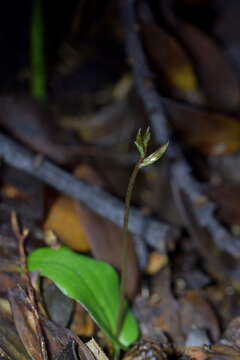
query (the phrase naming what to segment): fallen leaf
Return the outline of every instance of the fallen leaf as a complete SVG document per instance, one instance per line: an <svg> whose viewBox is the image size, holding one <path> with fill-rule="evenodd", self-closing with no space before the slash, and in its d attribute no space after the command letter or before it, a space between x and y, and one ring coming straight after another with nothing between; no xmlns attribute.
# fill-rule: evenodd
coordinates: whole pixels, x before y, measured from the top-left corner
<svg viewBox="0 0 240 360"><path fill-rule="evenodd" d="M36 352L39 348L38 341L38 334L31 325L32 321L32 309L26 294L22 288L19 286L9 291L9 299L11 306L14 322L20 338L31 358L35 360L41 359L41 352ZM86 345L75 335L69 330L61 327L46 319L40 314L40 321L44 331L44 335L46 340L50 359L56 359L70 341L74 340L78 346L77 347L77 352L81 360L95 360L94 357ZM22 358L16 358L17 360Z"/></svg>
<svg viewBox="0 0 240 360"><path fill-rule="evenodd" d="M190 108L190 107L167 103L167 111L171 121L176 131L188 145L194 148L204 155L222 155L238 151L240 148L240 122L238 118L236 118L218 113L214 113L199 109Z"/></svg>
<svg viewBox="0 0 240 360"><path fill-rule="evenodd" d="M96 259L101 260L110 264L120 271L121 267L122 236L122 230L114 224L107 220L95 214L79 203L77 204L78 216L85 231L88 236L88 240L90 244L92 253ZM130 244L128 252L127 273L132 275L127 277L126 284L126 293L131 300L136 294L138 289L140 276L138 263L133 241L131 233L129 235Z"/></svg>
<svg viewBox="0 0 240 360"><path fill-rule="evenodd" d="M145 45L150 58L157 69L158 74L164 76L161 80L166 82L169 86L174 88L183 92L194 91L198 90L198 81L195 75L194 69L189 59L184 50L175 38L162 29L161 27L153 24L143 24L141 28Z"/></svg>
<svg viewBox="0 0 240 360"><path fill-rule="evenodd" d="M15 288L9 291L9 299L11 306L14 322L19 335L24 346L30 357L36 360L43 360L43 358L39 339L38 330L36 325L36 321L33 312L30 310L31 306L29 300L26 300L26 307L21 306L16 300L15 296L16 292ZM23 292L20 296L24 296ZM26 299L28 298L23 297Z"/></svg>
<svg viewBox="0 0 240 360"><path fill-rule="evenodd" d="M184 48L178 40L178 39L168 32L159 24L157 24L149 6L146 3L140 2L139 7L139 13L141 28L141 32L146 49L150 60L156 69L156 74L161 78L161 86L164 86L164 90L168 89L172 95L174 95L186 100L197 103L203 103L204 99L199 91L198 79L195 73L195 71L190 58Z"/></svg>
<svg viewBox="0 0 240 360"><path fill-rule="evenodd" d="M230 63L214 40L196 27L183 21L177 21L176 30L183 43L187 48L193 59L200 83L206 96L208 103L215 109L219 109L229 111L234 111L239 109L240 101L240 83L232 68Z"/></svg>
<svg viewBox="0 0 240 360"><path fill-rule="evenodd" d="M180 307L179 310L179 314L181 323L181 327L186 336L193 327L206 329L211 338L214 343L219 339L220 333L219 323L217 317L210 304L196 291L189 291L184 294L184 296L180 298L179 303Z"/></svg>
<svg viewBox="0 0 240 360"><path fill-rule="evenodd" d="M71 340L66 346L56 359L57 360L78 360L77 350L76 349L77 345L74 340Z"/></svg>
<svg viewBox="0 0 240 360"><path fill-rule="evenodd" d="M84 308L78 303L76 303L72 321L70 329L77 335L80 336L89 337L93 336L94 332L94 327L95 329L94 323L92 319Z"/></svg>
<svg viewBox="0 0 240 360"><path fill-rule="evenodd" d="M1 356L4 355L7 359L16 360L30 360L31 358L28 354L23 345L17 333L14 325L11 319L7 317L1 312L0 315L0 352Z"/></svg>
<svg viewBox="0 0 240 360"><path fill-rule="evenodd" d="M167 335L178 344L184 344L184 335L181 328L179 313L179 306L178 302L174 297L171 291L170 282L170 272L169 267L165 267L158 272L153 278L152 283L152 295L148 297L146 296L138 296L134 303L134 311L139 323L142 336L163 342Z"/></svg>
<svg viewBox="0 0 240 360"><path fill-rule="evenodd" d="M64 244L77 251L86 252L90 250L88 238L84 229L80 221L78 212L75 201L65 196L61 195L57 199L51 208L47 217L44 227L47 230L51 230L58 235Z"/></svg>
<svg viewBox="0 0 240 360"><path fill-rule="evenodd" d="M206 188L206 192L210 199L211 199L216 203L217 207L217 211L219 219L230 226L236 224L240 224L240 186L235 184L228 184L224 183L213 185L215 184L209 184Z"/></svg>

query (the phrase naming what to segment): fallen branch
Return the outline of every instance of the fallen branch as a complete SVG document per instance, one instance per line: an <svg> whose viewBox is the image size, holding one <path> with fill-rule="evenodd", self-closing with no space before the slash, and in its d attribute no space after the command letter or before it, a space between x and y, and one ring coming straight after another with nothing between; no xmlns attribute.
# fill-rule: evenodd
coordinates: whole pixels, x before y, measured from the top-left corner
<svg viewBox="0 0 240 360"><path fill-rule="evenodd" d="M16 168L23 170L76 200L82 203L97 214L111 221L121 227L123 220L123 203L113 196L96 187L91 186L76 178L62 169L58 167L51 162L44 159L36 166L36 155L23 146L18 144L7 136L0 132L0 155L6 163ZM143 216L137 209L131 208L129 223L129 229L133 234L140 235L145 239L148 244L156 248L161 252L165 252L168 243L175 240L178 235L178 229L166 224L152 218Z"/></svg>
<svg viewBox="0 0 240 360"><path fill-rule="evenodd" d="M154 85L153 81L154 77L148 66L148 65L142 46L139 36L139 28L136 17L134 8L135 0L119 0L121 10L124 33L125 37L126 51L128 57L128 61L132 66L132 70L136 87L136 91L142 100L149 117L151 123L157 140L161 143L166 143L169 137L167 126L167 121L161 99L158 94L154 89Z"/></svg>

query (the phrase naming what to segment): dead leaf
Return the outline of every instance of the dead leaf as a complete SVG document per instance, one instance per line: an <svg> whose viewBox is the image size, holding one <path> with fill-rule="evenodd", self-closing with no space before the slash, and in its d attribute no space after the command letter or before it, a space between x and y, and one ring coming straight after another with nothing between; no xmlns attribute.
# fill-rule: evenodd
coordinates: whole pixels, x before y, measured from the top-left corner
<svg viewBox="0 0 240 360"><path fill-rule="evenodd" d="M144 41L150 58L157 69L159 75L162 76L161 81L165 81L169 86L182 92L195 91L198 89L198 81L195 75L193 67L184 50L174 37L169 34L159 26L150 24L140 26Z"/></svg>
<svg viewBox="0 0 240 360"><path fill-rule="evenodd" d="M120 270L121 266L122 235L122 230L114 224L95 214L79 203L78 202L77 207L80 221L86 232L90 243L92 252L95 258L106 262L112 265L117 269ZM130 246L128 252L127 272L129 275L126 281L126 293L131 300L135 295L137 291L139 283L139 268L136 254L132 237L129 233L130 239Z"/></svg>
<svg viewBox="0 0 240 360"><path fill-rule="evenodd" d="M140 2L139 7L139 12L141 27L141 33L143 37L143 41L150 59L155 67L156 68L156 72L159 76L161 80L161 86L164 86L164 89L169 88L171 94L183 99L198 103L203 103L204 101L199 90L198 80L193 66L191 61L185 50L176 37L166 31L161 25L156 23L155 19L147 3Z"/></svg>
<svg viewBox="0 0 240 360"><path fill-rule="evenodd" d="M31 306L28 300L24 309L16 300L15 295L18 290L12 289L9 292L9 299L11 306L14 322L19 335L22 342L30 357L36 360L43 360L41 348L37 329L36 324L35 318L31 310ZM24 296L24 294L22 293L18 295ZM23 299L27 299L26 297Z"/></svg>
<svg viewBox="0 0 240 360"><path fill-rule="evenodd" d="M188 291L179 301L180 308L179 313L181 323L181 327L186 336L193 327L206 329L210 336L214 343L219 339L220 333L219 323L216 315L209 303L196 291Z"/></svg>
<svg viewBox="0 0 240 360"><path fill-rule="evenodd" d="M77 345L74 340L71 340L66 346L56 359L57 360L78 360L77 350L76 349Z"/></svg>
<svg viewBox="0 0 240 360"><path fill-rule="evenodd" d="M120 271L121 267L122 233L122 229L109 221L97 215L82 205L78 202L76 202L77 211L79 220L87 236L88 241L91 247L91 250L95 258L106 262L114 266L118 270ZM126 292L129 298L132 299L136 293L138 288L140 275L138 262L133 240L132 235L129 234L130 238L130 244L128 254L128 274L132 275L127 277L126 286ZM99 186L104 186L103 182L99 175L92 168L84 166L80 166L75 169L74 174L92 185Z"/></svg>
<svg viewBox="0 0 240 360"><path fill-rule="evenodd" d="M41 354L38 343L38 335L32 323L33 316L31 306L23 289L18 286L18 287L9 291L9 298L13 315L15 325L19 335L24 345L30 356L36 360L41 359ZM81 360L95 360L94 357L86 345L75 335L71 331L53 323L40 315L40 319L44 335L47 343L50 360L54 359L59 355L69 342L74 340L77 345L77 352Z"/></svg>
<svg viewBox="0 0 240 360"><path fill-rule="evenodd" d="M211 184L206 187L206 192L212 200L216 203L217 207L217 211L219 219L230 226L233 225L240 224L240 185L222 183L217 185Z"/></svg>
<svg viewBox="0 0 240 360"><path fill-rule="evenodd" d="M205 111L206 110L196 109L171 103L173 104L166 104L168 113L171 121L176 131L188 145L194 148L204 155L219 155L228 154L240 150L240 122L238 118Z"/></svg>
<svg viewBox="0 0 240 360"><path fill-rule="evenodd" d="M4 316L2 312L0 314L0 354L3 355L12 360L29 360L31 359L25 349L17 333L13 323L8 317Z"/></svg>
<svg viewBox="0 0 240 360"><path fill-rule="evenodd" d="M60 240L62 240L64 244L77 251L85 252L90 250L86 233L79 219L78 211L76 205L75 201L65 196L61 195L57 199L51 208L44 226L45 230L51 230L59 236Z"/></svg>
<svg viewBox="0 0 240 360"><path fill-rule="evenodd" d="M70 328L72 332L79 336L83 336L88 338L92 336L93 336L95 327L92 319L84 308L78 303L76 303L74 312L73 317Z"/></svg>
<svg viewBox="0 0 240 360"><path fill-rule="evenodd" d="M142 296L137 297L134 304L134 310L139 323L142 335L145 337L154 339L158 341L164 342L165 334L172 339L178 344L184 344L184 336L181 327L179 315L179 304L172 294L170 286L170 272L168 267L166 267L153 277L152 286L152 294L150 297Z"/></svg>
<svg viewBox="0 0 240 360"><path fill-rule="evenodd" d="M207 102L215 109L234 111L239 109L240 101L240 85L238 79L225 56L223 52L211 38L193 25L181 21L177 21L176 30L179 36L189 51L193 58L196 70L197 71L200 83L207 98Z"/></svg>

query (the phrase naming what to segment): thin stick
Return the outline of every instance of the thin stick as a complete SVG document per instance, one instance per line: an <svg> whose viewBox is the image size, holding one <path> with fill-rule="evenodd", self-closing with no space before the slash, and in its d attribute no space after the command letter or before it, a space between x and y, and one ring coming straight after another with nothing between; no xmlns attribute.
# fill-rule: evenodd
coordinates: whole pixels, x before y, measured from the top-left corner
<svg viewBox="0 0 240 360"><path fill-rule="evenodd" d="M34 166L34 160L36 155L23 146L18 144L7 136L0 133L0 157L7 163L12 166L27 172L51 186L71 197L81 202L97 214L106 218L119 226L122 226L122 222L124 207L121 201L108 193L98 188L89 185L71 175L51 162L45 159L40 163L38 167ZM129 231L137 235L143 236L147 243L162 253L166 251L167 244L174 241L178 235L178 229L153 218L144 216L136 209L132 206L129 222Z"/></svg>
<svg viewBox="0 0 240 360"><path fill-rule="evenodd" d="M26 289L29 300L33 313L38 337L42 355L43 360L48 360L48 355L42 327L40 321L38 307L34 291L29 274L27 267L27 261L25 251L25 241L29 233L29 229L24 229L22 233L20 230L19 225L16 213L14 210L11 214L11 221L12 229L16 238L18 241L19 246L20 262Z"/></svg>

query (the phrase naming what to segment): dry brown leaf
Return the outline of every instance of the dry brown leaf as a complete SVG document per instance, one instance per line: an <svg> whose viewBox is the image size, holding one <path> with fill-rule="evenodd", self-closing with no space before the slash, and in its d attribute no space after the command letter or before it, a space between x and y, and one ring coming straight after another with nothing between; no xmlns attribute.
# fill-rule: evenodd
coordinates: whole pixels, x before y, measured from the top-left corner
<svg viewBox="0 0 240 360"><path fill-rule="evenodd" d="M164 336L163 333L172 338L178 344L184 344L184 335L182 331L179 315L179 306L178 302L173 296L170 285L170 271L168 267L166 267L153 277L152 286L153 295L151 297L141 296L137 297L134 306L134 310L140 325L141 332L144 337L157 339L162 341Z"/></svg>
<svg viewBox="0 0 240 360"><path fill-rule="evenodd" d="M202 328L207 329L212 339L215 343L219 339L220 333L219 323L217 318L211 306L198 292L194 291L188 291L179 301L180 308L179 309L179 315L181 323L181 327L186 335L194 327Z"/></svg>
<svg viewBox="0 0 240 360"><path fill-rule="evenodd" d="M78 303L76 303L73 318L71 325L71 329L76 335L81 336L89 337L93 336L94 330L94 324L92 319L83 307Z"/></svg>
<svg viewBox="0 0 240 360"><path fill-rule="evenodd" d="M76 206L78 211L79 220L87 236L94 257L98 259L106 262L114 266L119 271L121 267L122 229L104 218L97 215L80 204L76 202ZM139 268L136 254L132 237L129 233L130 239L130 245L128 253L128 262L127 266L129 275L126 282L126 293L131 300L137 292L139 281ZM80 166L75 169L74 175L93 185L103 186L103 181L92 168L85 166Z"/></svg>
<svg viewBox="0 0 240 360"><path fill-rule="evenodd" d="M185 45L188 49L194 60L195 67L198 74L200 83L207 98L208 103L216 109L220 109L232 111L239 109L240 101L240 85L238 79L231 66L224 54L214 41L207 35L192 25L181 21L177 21L176 30Z"/></svg>
<svg viewBox="0 0 240 360"><path fill-rule="evenodd" d="M206 189L207 193L212 200L217 204L218 208L218 215L221 221L222 221L230 226L236 225L240 225L240 186L235 184L229 185L225 183L219 184L212 184L208 185Z"/></svg>
<svg viewBox="0 0 240 360"><path fill-rule="evenodd" d="M191 63L184 50L175 38L162 29L160 26L147 24L141 27L144 41L149 55L154 64L159 72L164 78L168 85L178 90L184 91L194 91L198 89L198 81Z"/></svg>
<svg viewBox="0 0 240 360"><path fill-rule="evenodd" d="M86 252L90 250L87 236L85 231L79 219L78 210L77 210L75 201L65 196L60 195L53 205L50 210L46 221L44 225L45 230L51 230L58 235L64 244L77 251Z"/></svg>
<svg viewBox="0 0 240 360"><path fill-rule="evenodd" d="M33 360L42 360L39 344L39 336L32 324L33 318L31 305L23 289L20 286L9 291L9 298L11 306L14 322L19 335L27 351ZM94 360L94 357L87 346L74 334L69 330L57 325L40 315L40 320L43 330L48 349L49 359L57 358L57 357L67 345L70 341L74 341L78 345L77 350L79 357L83 360Z"/></svg>
<svg viewBox="0 0 240 360"><path fill-rule="evenodd" d="M188 101L200 104L204 103L205 101L199 89L198 79L193 66L192 62L184 48L178 40L177 37L175 37L166 30L161 25L156 23L156 20L150 8L146 3L140 2L138 9L141 26L141 32L146 49L150 60L154 66L157 74L160 78L160 85L172 95Z"/></svg>
<svg viewBox="0 0 240 360"><path fill-rule="evenodd" d="M198 109L194 109L189 107L183 107L176 104L167 105L167 111L174 127L176 131L183 139L186 143L200 152L205 155L221 155L231 153L240 150L240 123L239 119L230 116L213 113Z"/></svg>
<svg viewBox="0 0 240 360"><path fill-rule="evenodd" d="M80 204L79 202L77 205L78 209L79 219L88 237L88 240L91 246L91 250L95 258L106 262L112 265L117 269L120 270L121 266L122 235L122 230L114 224L107 220L95 214ZM127 272L129 275L126 281L126 293L131 300L137 292L139 281L139 270L138 263L133 241L131 236L129 233L130 239L130 244L128 254Z"/></svg>

